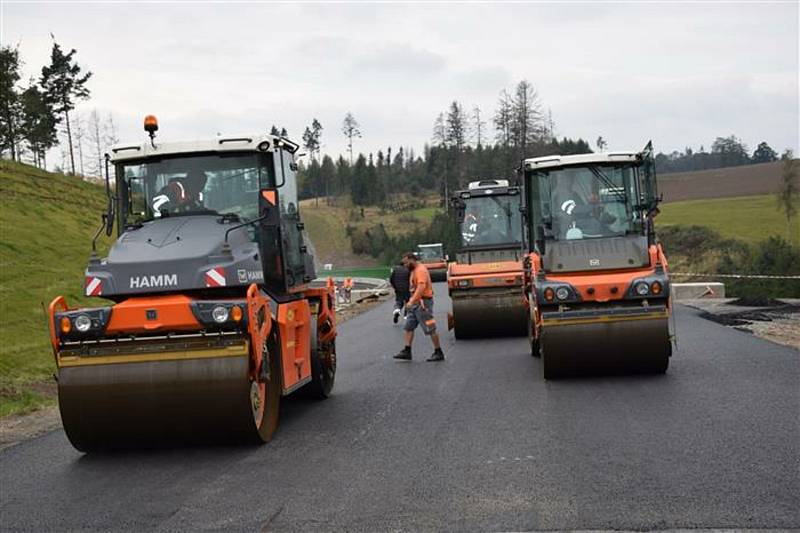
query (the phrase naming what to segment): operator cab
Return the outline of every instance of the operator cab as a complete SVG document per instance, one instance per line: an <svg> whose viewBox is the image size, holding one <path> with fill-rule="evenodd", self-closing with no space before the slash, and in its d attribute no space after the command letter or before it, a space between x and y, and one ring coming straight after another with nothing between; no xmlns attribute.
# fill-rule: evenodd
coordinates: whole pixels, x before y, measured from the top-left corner
<svg viewBox="0 0 800 533"><path fill-rule="evenodd" d="M614 152L565 156L548 156L524 160L524 172L528 207L527 228L533 250L541 255L546 270L559 272L640 267L649 263L648 249L654 238L652 219L657 213L658 198L652 152L652 146L649 142L642 152Z"/></svg>
<svg viewBox="0 0 800 533"><path fill-rule="evenodd" d="M147 117L144 128L152 135L148 143L115 145L106 159L113 167L116 190L107 214L107 233L111 233L112 222L116 219L118 238L105 260L90 262L86 277L97 277L103 285L103 296L112 297L126 294L207 290L239 292L253 282L263 283L266 290L278 300L290 298L315 276L312 257L307 253L299 209L294 157L298 145L284 138L265 134L217 138L186 142L158 142L154 139L155 117Z"/></svg>
<svg viewBox="0 0 800 533"><path fill-rule="evenodd" d="M467 190L458 192L452 200L460 222L461 249L457 262L469 264L475 262L504 260L518 260L523 246L523 237L520 207L521 199L519 187L509 185L508 180L499 180L494 179L470 182Z"/></svg>

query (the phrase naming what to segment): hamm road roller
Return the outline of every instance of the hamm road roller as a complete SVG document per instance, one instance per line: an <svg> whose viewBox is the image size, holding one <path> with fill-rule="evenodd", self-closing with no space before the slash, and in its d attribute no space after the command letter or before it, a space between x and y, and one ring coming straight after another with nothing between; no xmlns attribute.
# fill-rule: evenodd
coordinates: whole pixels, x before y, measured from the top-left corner
<svg viewBox="0 0 800 533"><path fill-rule="evenodd" d="M457 192L451 200L460 221L461 248L448 270L448 288L452 303L452 312L448 317L448 324L457 339L477 337L526 334L528 312L522 288L523 282L522 260L524 256L522 232L520 187L509 185L508 180L482 180L469 183L467 190Z"/></svg>
<svg viewBox="0 0 800 533"><path fill-rule="evenodd" d="M444 252L442 243L433 243L431 244L417 244L417 254L420 260L428 269L433 282L445 281L447 277L447 257Z"/></svg>
<svg viewBox="0 0 800 533"><path fill-rule="evenodd" d="M107 301L91 308L70 309L62 296L49 305L50 336L56 361L60 413L69 441L80 451L211 440L267 442L277 428L280 397L302 390L322 399L332 391L336 367L336 320L332 290L309 287L315 276L312 257L308 254L298 204L294 156L298 146L287 139L264 134L185 142L157 142L154 135L158 123L150 115L145 122L150 142L115 146L106 158L106 187L110 202L94 241L104 230L111 236L116 221L117 238L104 259L93 253L86 270L85 294ZM113 167L115 193L111 193L109 167Z"/></svg>
<svg viewBox="0 0 800 533"><path fill-rule="evenodd" d="M529 335L532 355L541 357L544 379L579 374L614 373L666 373L672 351L669 319L671 311L670 288L667 259L656 237L654 222L660 199L657 192L652 146L649 142L643 151L540 157L523 161L525 212L529 254L525 259L525 293L529 303Z"/></svg>

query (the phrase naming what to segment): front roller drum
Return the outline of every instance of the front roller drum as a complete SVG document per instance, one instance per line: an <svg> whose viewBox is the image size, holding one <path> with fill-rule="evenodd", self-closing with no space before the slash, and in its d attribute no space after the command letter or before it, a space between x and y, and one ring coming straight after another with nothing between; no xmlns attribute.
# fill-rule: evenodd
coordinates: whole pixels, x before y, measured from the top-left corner
<svg viewBox="0 0 800 533"><path fill-rule="evenodd" d="M251 381L249 369L250 360L247 355L70 366L60 367L58 375L59 406L65 431L74 448L86 452L105 449L156 447L168 445L228 441L264 442L270 439L277 423L280 394L278 362L276 357L269 357L269 373L264 368L261 381Z"/></svg>
<svg viewBox="0 0 800 533"><path fill-rule="evenodd" d="M516 336L526 335L527 329L527 311L521 291L490 292L479 289L452 294L453 326L455 337L461 339L485 337Z"/></svg>
<svg viewBox="0 0 800 533"><path fill-rule="evenodd" d="M541 331L540 347L544 379L550 379L573 376L646 373L663 373L667 370L671 353L668 318L661 316L652 318L631 320L601 321L591 323L560 325L545 324Z"/></svg>

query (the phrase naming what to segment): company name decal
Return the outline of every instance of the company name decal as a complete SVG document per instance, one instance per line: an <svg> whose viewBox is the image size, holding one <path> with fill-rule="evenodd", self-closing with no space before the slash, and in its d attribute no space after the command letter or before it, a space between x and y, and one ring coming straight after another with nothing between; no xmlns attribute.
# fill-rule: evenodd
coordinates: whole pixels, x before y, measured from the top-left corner
<svg viewBox="0 0 800 533"><path fill-rule="evenodd" d="M176 287L178 284L177 274L158 274L160 275L140 276L134 276L130 278L130 288L133 289L167 287Z"/></svg>

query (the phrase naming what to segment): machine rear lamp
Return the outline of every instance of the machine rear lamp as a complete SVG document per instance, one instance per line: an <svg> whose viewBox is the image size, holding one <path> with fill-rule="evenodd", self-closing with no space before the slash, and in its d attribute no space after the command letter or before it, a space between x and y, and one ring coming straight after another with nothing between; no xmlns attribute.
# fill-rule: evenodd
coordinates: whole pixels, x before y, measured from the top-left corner
<svg viewBox="0 0 800 533"><path fill-rule="evenodd" d="M230 315L231 319L235 322L241 322L241 321L243 317L243 312L241 307L236 305L235 305L231 308L230 313Z"/></svg>
<svg viewBox="0 0 800 533"><path fill-rule="evenodd" d="M83 313L75 318L74 323L76 330L82 333L88 332L91 328L92 324L91 318Z"/></svg>
<svg viewBox="0 0 800 533"><path fill-rule="evenodd" d="M259 151L265 152L269 149L270 145L271 144L267 141L262 141L264 142L259 143L257 147Z"/></svg>
<svg viewBox="0 0 800 533"><path fill-rule="evenodd" d="M60 329L63 334L67 334L71 331L72 327L72 323L70 319L65 316L60 318Z"/></svg>
<svg viewBox="0 0 800 533"><path fill-rule="evenodd" d="M558 300L563 301L569 298L570 293L568 288L561 286L563 287L558 287L555 292L556 296Z"/></svg>
<svg viewBox="0 0 800 533"><path fill-rule="evenodd" d="M635 286L635 290L636 294L640 296L644 296L648 294L650 290L650 289L649 285L645 282L638 282Z"/></svg>
<svg viewBox="0 0 800 533"><path fill-rule="evenodd" d="M229 317L229 311L227 307L220 305L215 307L212 311L212 317L215 322L220 324L226 322Z"/></svg>
<svg viewBox="0 0 800 533"><path fill-rule="evenodd" d="M661 294L663 288L661 283L658 281L654 281L651 285L650 290L651 288L651 292L655 295L657 295Z"/></svg>
<svg viewBox="0 0 800 533"><path fill-rule="evenodd" d="M544 291L544 297L546 301L551 302L554 300L555 296L555 292L551 287L547 287Z"/></svg>
<svg viewBox="0 0 800 533"><path fill-rule="evenodd" d="M470 281L468 280L459 280L458 282L458 286L462 288L465 288L470 286Z"/></svg>

